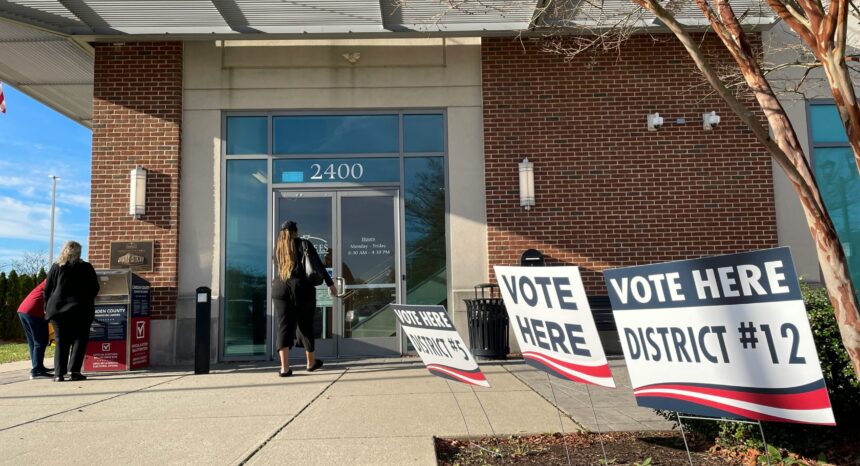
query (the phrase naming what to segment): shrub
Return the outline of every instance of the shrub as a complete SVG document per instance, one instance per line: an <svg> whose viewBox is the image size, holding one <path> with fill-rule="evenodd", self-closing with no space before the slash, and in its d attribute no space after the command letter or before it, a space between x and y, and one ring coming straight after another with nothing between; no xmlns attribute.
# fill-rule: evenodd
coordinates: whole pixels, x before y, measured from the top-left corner
<svg viewBox="0 0 860 466"><path fill-rule="evenodd" d="M0 340L23 341L25 337L22 327L17 316L17 308L30 291L40 282L45 279L46 274L43 269L36 275L18 274L14 269L7 274L0 271Z"/></svg>

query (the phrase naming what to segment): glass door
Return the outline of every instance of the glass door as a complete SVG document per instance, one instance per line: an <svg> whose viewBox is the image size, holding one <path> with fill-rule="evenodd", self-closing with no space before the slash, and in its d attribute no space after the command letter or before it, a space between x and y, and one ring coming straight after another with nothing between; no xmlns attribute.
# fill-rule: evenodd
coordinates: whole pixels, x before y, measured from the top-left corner
<svg viewBox="0 0 860 466"><path fill-rule="evenodd" d="M398 325L390 305L400 301L400 256L397 190L362 191L342 191L328 192L276 191L275 196L275 234L284 221L292 220L297 223L300 236L312 242L336 283L342 297L332 299L324 283L318 287L315 319L316 355L323 357L381 356L402 354ZM290 357L301 357L305 349L296 347Z"/></svg>
<svg viewBox="0 0 860 466"><path fill-rule="evenodd" d="M339 354L360 356L401 354L398 326L391 304L400 302L400 274L397 195L396 191L345 191L338 193L338 214L339 236L336 246L339 251L339 280L343 282L342 315L342 338L339 345Z"/></svg>
<svg viewBox="0 0 860 466"><path fill-rule="evenodd" d="M282 191L276 193L275 209L276 213L274 225L275 231L273 237L276 242L281 223L290 220L297 222L299 236L308 240L312 243L332 276L333 253L334 214L335 198L334 193L316 192L290 192ZM337 300L331 297L324 283L317 287L314 321L315 339L315 355L325 357L337 357L336 325L340 321L335 317ZM301 357L304 353L304 347L295 346L290 357ZM277 324L273 326L273 332L277 332ZM277 348L273 348L273 355L277 355ZM272 342L277 341L273 334Z"/></svg>

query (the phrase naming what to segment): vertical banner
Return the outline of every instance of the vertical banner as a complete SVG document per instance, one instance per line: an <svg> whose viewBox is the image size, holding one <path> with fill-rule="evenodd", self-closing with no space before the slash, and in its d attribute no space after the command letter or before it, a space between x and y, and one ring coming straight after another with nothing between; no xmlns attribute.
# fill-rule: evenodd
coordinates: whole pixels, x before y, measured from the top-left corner
<svg viewBox="0 0 860 466"><path fill-rule="evenodd" d="M451 321L447 312L443 306L429 306L392 304L393 310L405 333L427 368L434 375L468 384L489 387L488 382Z"/></svg>
<svg viewBox="0 0 860 466"><path fill-rule="evenodd" d="M495 272L515 336L527 364L561 378L579 382L614 388L614 383L593 318L577 267L513 267L495 266Z"/></svg>
<svg viewBox="0 0 860 466"><path fill-rule="evenodd" d="M700 415L739 419L835 425L834 419L796 274L788 247L752 252L609 270L604 275L635 396L640 406Z"/></svg>

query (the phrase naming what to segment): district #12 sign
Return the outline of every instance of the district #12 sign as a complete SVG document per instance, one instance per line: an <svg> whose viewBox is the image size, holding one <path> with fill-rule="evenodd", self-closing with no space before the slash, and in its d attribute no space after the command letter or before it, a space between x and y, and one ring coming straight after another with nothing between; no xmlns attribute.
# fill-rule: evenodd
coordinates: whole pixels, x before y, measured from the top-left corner
<svg viewBox="0 0 860 466"><path fill-rule="evenodd" d="M609 270L604 275L636 400L640 406L715 417L831 425L835 423L796 274L788 247L767 250Z"/></svg>
<svg viewBox="0 0 860 466"><path fill-rule="evenodd" d="M591 312L583 286L578 267L517 267L495 266L495 271L513 330L526 363L555 376L573 381L614 388L615 386Z"/></svg>
<svg viewBox="0 0 860 466"><path fill-rule="evenodd" d="M486 387L490 386L484 375L454 326L444 306L432 306L392 304L393 310L405 333L427 368L434 375L459 382Z"/></svg>

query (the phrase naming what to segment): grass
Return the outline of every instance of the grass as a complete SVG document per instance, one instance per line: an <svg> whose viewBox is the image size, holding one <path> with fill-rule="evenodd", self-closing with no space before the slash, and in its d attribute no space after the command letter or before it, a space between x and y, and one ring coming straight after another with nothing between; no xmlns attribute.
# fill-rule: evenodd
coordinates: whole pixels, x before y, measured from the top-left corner
<svg viewBox="0 0 860 466"><path fill-rule="evenodd" d="M30 357L27 343L0 342L0 363L5 363L19 361L25 361L30 359ZM45 359L48 360L53 357L54 349L53 347L49 347L46 352Z"/></svg>

